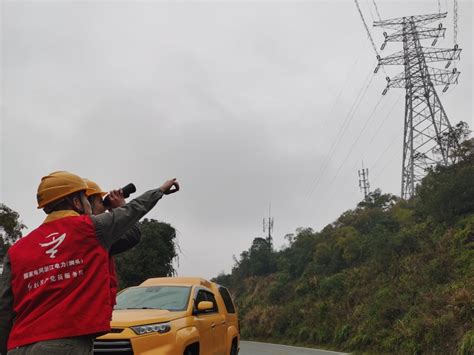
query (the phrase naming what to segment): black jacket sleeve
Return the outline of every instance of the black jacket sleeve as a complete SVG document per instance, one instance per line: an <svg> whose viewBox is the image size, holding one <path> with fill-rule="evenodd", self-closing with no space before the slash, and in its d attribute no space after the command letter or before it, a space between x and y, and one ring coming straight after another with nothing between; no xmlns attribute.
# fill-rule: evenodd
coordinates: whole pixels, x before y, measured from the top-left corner
<svg viewBox="0 0 474 355"><path fill-rule="evenodd" d="M147 213L155 206L158 201L164 194L158 189L148 191L121 207L113 209L111 212L92 216L90 217L95 227L96 235L107 250L110 250L115 243Z"/></svg>
<svg viewBox="0 0 474 355"><path fill-rule="evenodd" d="M9 259L7 254L4 259L3 266L3 272L0 276L0 355L7 355L7 343L9 335L12 325L14 317L13 304L13 294L11 284L11 268Z"/></svg>
<svg viewBox="0 0 474 355"><path fill-rule="evenodd" d="M137 224L136 224L131 228L117 241L111 246L109 253L113 256L124 252L132 248L140 242L141 238L141 232Z"/></svg>

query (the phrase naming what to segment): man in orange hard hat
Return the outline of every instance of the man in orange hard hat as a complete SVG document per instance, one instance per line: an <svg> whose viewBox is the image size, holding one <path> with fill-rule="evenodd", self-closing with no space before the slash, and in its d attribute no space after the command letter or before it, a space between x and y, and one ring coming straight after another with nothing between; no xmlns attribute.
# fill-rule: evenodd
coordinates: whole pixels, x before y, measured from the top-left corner
<svg viewBox="0 0 474 355"><path fill-rule="evenodd" d="M91 215L92 209L86 195L87 185L81 177L64 171L58 171L42 178L37 194L38 208L42 208L47 214L45 221L37 228L19 240L9 249L4 261L4 270L0 278L0 353L12 355L33 355L62 354L89 355L92 350L93 340L96 336L109 332L113 304L110 295L109 253L112 246L142 217L153 208L162 196L177 192L180 187L176 179L167 180L160 188L148 191L121 207L96 215Z"/></svg>
<svg viewBox="0 0 474 355"><path fill-rule="evenodd" d="M88 200L91 206L93 216L94 215L105 213L107 210L111 210L115 208L122 207L126 202L121 189L117 189L113 190L108 193L102 190L100 186L95 182L87 178L83 178L88 187L85 193ZM130 249L140 242L141 236L141 232L137 225L135 225L127 231L122 238L121 238L111 247L110 254L112 255L116 255ZM103 198L108 194L109 204L107 209L106 207Z"/></svg>
<svg viewBox="0 0 474 355"><path fill-rule="evenodd" d="M112 305L116 305L116 297L118 288L118 284L115 261L114 256L130 249L139 243L141 236L141 232L137 224L135 224L118 240L112 245L109 251L110 258L109 263L110 283L111 299ZM107 194L107 192L103 191L97 183L86 178L83 178L88 187L85 193L90 203L93 215L104 213L108 210L107 209L104 204L103 199ZM108 196L109 201L108 208L110 210L125 205L125 199L121 190L121 189L109 191Z"/></svg>
<svg viewBox="0 0 474 355"><path fill-rule="evenodd" d="M88 187L85 194L91 204L92 212L94 215L106 212L106 208L103 202L103 198L107 195L107 192L103 191L99 185L95 182L87 178L83 178ZM120 194L120 190L113 190L114 192L118 192L117 200L121 200L113 204L112 208L120 207L125 203L125 199ZM112 195L112 192L109 193Z"/></svg>

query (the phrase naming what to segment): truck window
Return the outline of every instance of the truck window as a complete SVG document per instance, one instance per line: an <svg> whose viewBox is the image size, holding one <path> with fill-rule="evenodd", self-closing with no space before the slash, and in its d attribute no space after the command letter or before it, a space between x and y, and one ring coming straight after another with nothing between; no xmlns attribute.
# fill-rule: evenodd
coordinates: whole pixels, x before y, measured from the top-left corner
<svg viewBox="0 0 474 355"><path fill-rule="evenodd" d="M195 308L197 309L198 304L203 301L207 301L206 296L204 290L199 290L196 297L195 302Z"/></svg>
<svg viewBox="0 0 474 355"><path fill-rule="evenodd" d="M195 305L195 309L197 309L198 304L202 301L208 301L213 303L213 309L207 311L206 313L211 313L218 312L217 302L216 301L214 296L211 292L204 290L199 290L196 296Z"/></svg>
<svg viewBox="0 0 474 355"><path fill-rule="evenodd" d="M218 312L218 308L217 303L215 297L213 293L209 292L206 291L207 302L208 301L209 301L213 303L213 307L212 312Z"/></svg>
<svg viewBox="0 0 474 355"><path fill-rule="evenodd" d="M233 303L232 299L227 289L221 286L220 288L219 286L219 292L220 294L223 299L227 312L228 313L235 313L235 307Z"/></svg>
<svg viewBox="0 0 474 355"><path fill-rule="evenodd" d="M181 311L186 310L188 306L189 296L191 291L191 287L173 286L150 286L148 287L134 287L127 289L118 295L117 299L117 303L114 309L144 309L148 308L157 309L164 309L170 311Z"/></svg>

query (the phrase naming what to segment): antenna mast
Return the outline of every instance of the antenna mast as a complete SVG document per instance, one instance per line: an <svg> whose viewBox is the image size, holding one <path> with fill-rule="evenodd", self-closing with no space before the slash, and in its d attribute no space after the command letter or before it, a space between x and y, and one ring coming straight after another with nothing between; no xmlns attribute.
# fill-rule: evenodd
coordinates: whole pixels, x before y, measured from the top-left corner
<svg viewBox="0 0 474 355"><path fill-rule="evenodd" d="M263 218L263 230L264 234L267 230L268 234L266 239L270 247L272 246L273 241L272 236L274 219L271 216L271 203L269 206L269 215L268 219Z"/></svg>

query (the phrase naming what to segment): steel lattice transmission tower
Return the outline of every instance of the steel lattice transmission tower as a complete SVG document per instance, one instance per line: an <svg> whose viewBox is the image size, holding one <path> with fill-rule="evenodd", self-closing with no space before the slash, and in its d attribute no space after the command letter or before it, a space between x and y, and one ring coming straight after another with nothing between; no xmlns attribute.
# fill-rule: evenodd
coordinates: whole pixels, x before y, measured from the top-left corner
<svg viewBox="0 0 474 355"><path fill-rule="evenodd" d="M405 106L402 178L401 193L402 199L408 199L414 196L416 186L425 175L428 167L438 164L448 165L451 161L451 152L454 147L448 146L442 138L453 129L435 89L436 85L444 85L443 93L447 90L450 84L457 84L459 73L456 69L447 70L452 61L460 59L460 50L456 44L453 49L443 49L423 47L420 42L426 39L433 39L431 46L435 45L439 37L444 37L446 29L440 24L435 27L427 27L427 25L446 17L447 13L404 17L374 22L374 26L387 28L395 31L391 34L384 33L385 40L381 47L382 51L388 42L403 42L403 51L382 58L378 56L377 72L380 66L389 65L404 65L404 72L391 79L387 77L387 86L383 92L384 96L389 88L406 88ZM426 63L448 61L444 69L429 67Z"/></svg>

